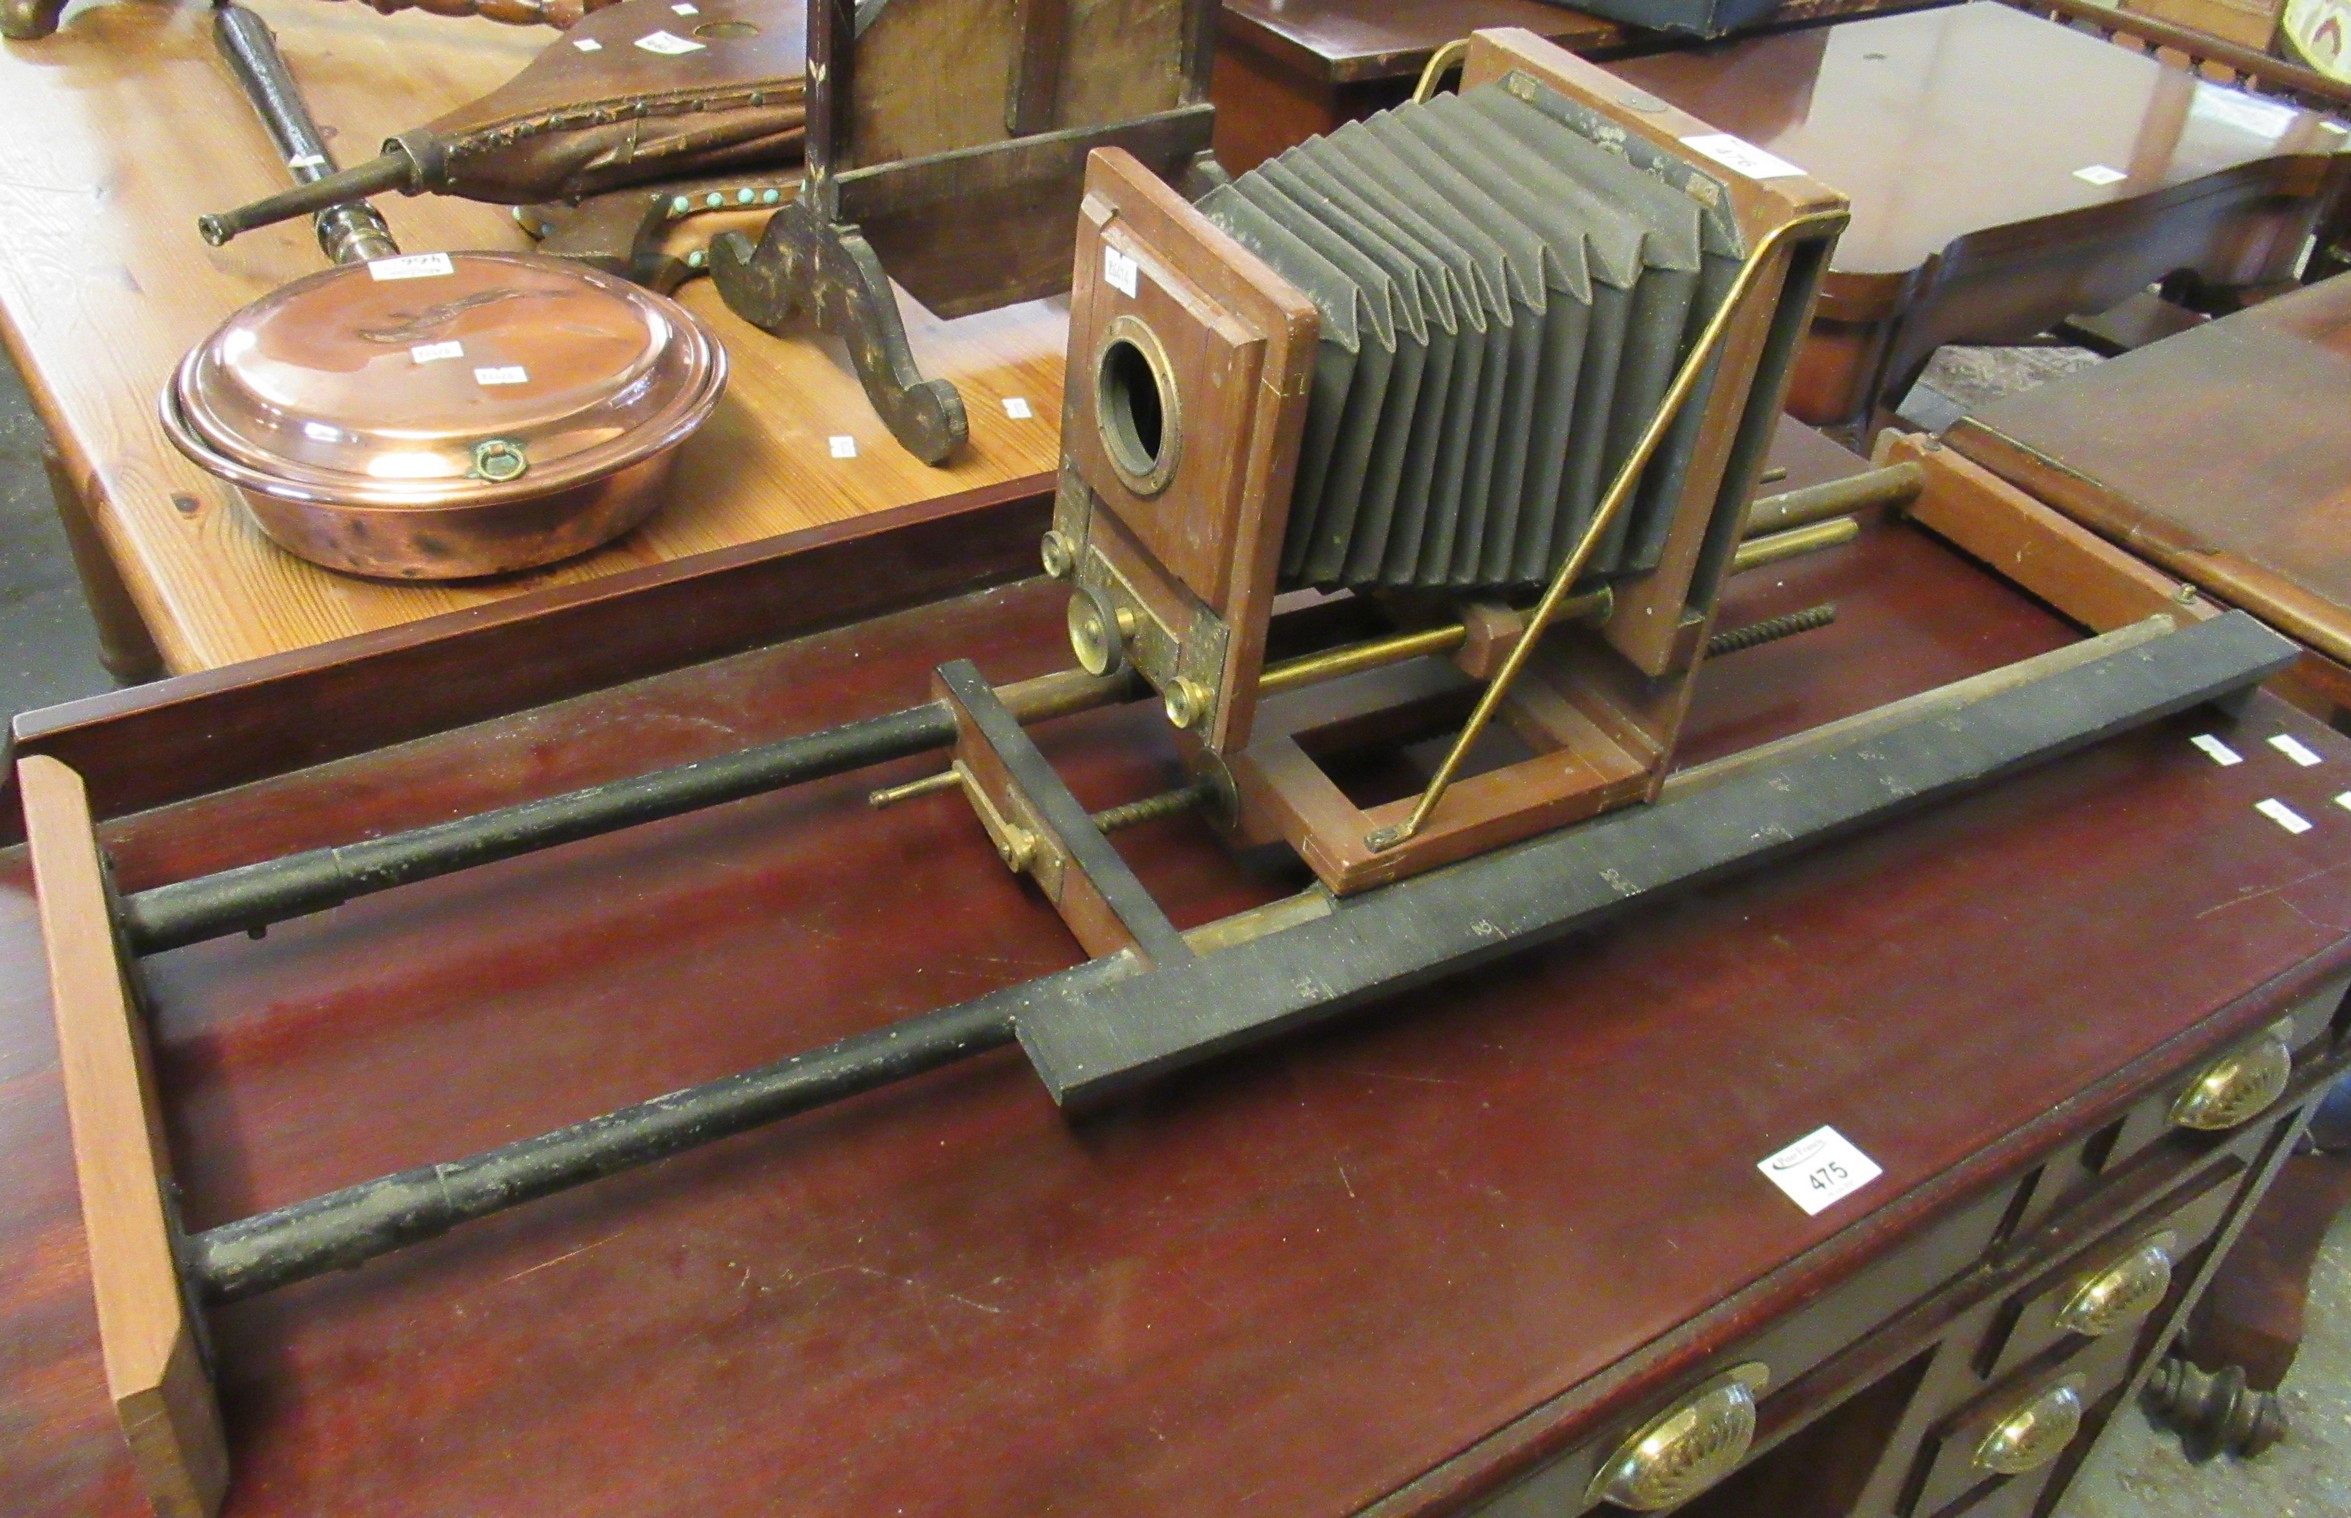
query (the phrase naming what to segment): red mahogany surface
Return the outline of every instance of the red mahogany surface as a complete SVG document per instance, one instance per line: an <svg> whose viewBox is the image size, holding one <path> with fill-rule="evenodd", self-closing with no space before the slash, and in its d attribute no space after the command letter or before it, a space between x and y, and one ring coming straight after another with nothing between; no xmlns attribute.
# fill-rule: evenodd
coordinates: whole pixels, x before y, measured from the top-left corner
<svg viewBox="0 0 2351 1518"><path fill-rule="evenodd" d="M1685 1383L1701 1363L2147 1088L2150 1052L2202 1025L2259 1026L2279 991L2351 962L2351 816L2327 799L2347 786L2351 744L2265 699L2237 729L2203 712L2001 786L1215 1069L1073 1127L1010 1050L498 1217L368 1266L214 1314L236 1514L1343 1514L1392 1492L1548 1399L1581 1388L1503 1470ZM863 790L922 772L919 760L394 891L298 923L149 960L171 1137L195 1228L421 1161L452 1157L1073 963L1075 944L951 794L871 813ZM110 824L124 889L580 784L920 700L933 662L966 655L1000 681L1064 663L1059 593L1033 584L689 669ZM22 849L0 854L0 1480L16 1512L142 1512L105 1398ZM2070 635L2044 611L1905 527L1738 581L1726 624L1835 597L1836 628L1727 659L1707 675L1688 750L1700 759L2053 646ZM1189 819L1119 835L1181 925L1293 888L1291 876L1239 872ZM1159 790L1175 771L1147 707L1050 726L1045 747L1089 806ZM1811 1219L1756 1174L1756 1160L1828 1122L1885 1167L1883 1179ZM2305 770L2259 740L2284 725L2327 758ZM2219 769L2186 740L2218 725L2247 762ZM2317 824L2293 837L2252 808L2274 795Z"/></svg>

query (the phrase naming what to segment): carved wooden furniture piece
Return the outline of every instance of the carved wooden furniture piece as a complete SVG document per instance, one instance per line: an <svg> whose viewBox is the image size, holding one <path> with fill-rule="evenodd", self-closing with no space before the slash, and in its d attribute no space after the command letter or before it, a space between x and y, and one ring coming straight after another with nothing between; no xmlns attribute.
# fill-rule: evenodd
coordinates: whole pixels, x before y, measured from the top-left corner
<svg viewBox="0 0 2351 1518"><path fill-rule="evenodd" d="M1039 1491L1078 1509L1151 1514L1261 1500L1291 1512L1556 1511L1661 1490L1630 1435L1748 1443L1744 1458L1690 1512L2008 1512L2053 1495L2078 1450L2129 1393L2342 1049L2336 831L2289 835L2251 807L2273 794L2316 817L2351 747L2270 701L2124 738L1982 796L1448 987L1442 998L1194 1077L1178 1094L1072 1127L1035 1099L1017 1063L991 1058L638 1181L618 1179L370 1268L207 1314L239 1463L228 1510L595 1506L766 1505L782 1480L809 1512L1032 1512ZM142 1024L86 970L62 984L95 1029L148 1027L188 1228L842 1036L889 1014L1070 963L1064 916L1014 882L975 890L998 845L951 797L868 810L868 785L921 772L907 764L409 887L243 939L145 957ZM1050 581L952 594L1022 570L1051 503L1035 496L943 510L527 603L354 649L315 652L21 724L48 907L88 920L49 843L79 773L122 897L291 850L381 833L835 725L921 697L940 661L970 654L999 682L1060 663L1064 594ZM1731 584L1737 618L1836 599L1837 626L1711 667L1684 743L1694 765L2027 655L2064 653L2078 634L1909 524L1872 521L1854 543ZM138 1500L103 1400L79 1259L57 1076L35 1055L4 1113L20 1173L48 1177L0 1199L9 1399L41 1408L46 1437L9 1448L11 1489L33 1506L121 1512ZM1919 519L2036 539L2029 582L2100 626L2176 600L2164 580L2059 523L1983 510L1983 476L1927 456ZM1276 899L1289 882L1234 873L1208 831L1172 818L1120 841L1177 924ZM1131 706L1040 733L1085 805L1153 789L1181 771L1157 715ZM1858 1198L1809 1219L1756 1174L1755 1161L1829 1121L1886 1169ZM22 855L0 856L0 1017L36 1050L43 1011ZM648 1366L668 1399L758 1405L757 1418L646 1417ZM2326 757L2316 771L2263 759L2281 729ZM2210 729L2253 757L2223 770L2185 741ZM391 678L423 693L395 710L373 696ZM902 1437L857 1438L887 1408ZM907 1459L908 1442L981 1460Z"/></svg>
<svg viewBox="0 0 2351 1518"><path fill-rule="evenodd" d="M1803 168L1851 198L1854 220L1825 279L1818 317L1791 391L1790 410L1818 425L1870 430L1901 398L1937 347L1950 341L2021 341L2069 315L2103 310L2155 280L2185 269L2212 286L2260 285L2291 278L2309 234L2351 175L2338 125L2279 101L2246 96L1988 0L1750 39L1722 48L1628 60L1616 68L1626 78ZM2051 130L2048 102L2066 102L2066 128Z"/></svg>
<svg viewBox="0 0 2351 1518"><path fill-rule="evenodd" d="M802 310L845 343L870 400L901 443L925 463L943 464L965 440L968 419L952 382L924 377L907 342L892 281L937 316L952 317L1058 293L1068 286L1070 241L1086 156L1095 146L1121 146L1170 180L1190 179L1207 155L1213 111L1207 100L1213 0L872 0L819 0L809 6L806 173L797 195L771 218L756 245L743 233L724 233L711 247L711 273L731 309L771 331Z"/></svg>

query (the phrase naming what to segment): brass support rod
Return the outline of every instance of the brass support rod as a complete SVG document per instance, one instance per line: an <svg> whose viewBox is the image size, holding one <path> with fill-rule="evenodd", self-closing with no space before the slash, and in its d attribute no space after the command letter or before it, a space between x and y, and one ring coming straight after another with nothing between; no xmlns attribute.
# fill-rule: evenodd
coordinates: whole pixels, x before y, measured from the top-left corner
<svg viewBox="0 0 2351 1518"><path fill-rule="evenodd" d="M1420 656L1449 653L1466 642L1467 628L1457 623L1337 647L1265 666L1258 684L1259 696L1268 696L1347 675L1398 663Z"/></svg>
<svg viewBox="0 0 2351 1518"><path fill-rule="evenodd" d="M1276 695L1304 686L1402 662L1417 657L1450 653L1466 641L1466 628L1456 623L1349 644L1271 664L1261 671L1257 692L1262 696ZM1559 618L1567 621L1604 620L1614 606L1613 590L1604 588L1570 598L1560 609Z"/></svg>
<svg viewBox="0 0 2351 1518"><path fill-rule="evenodd" d="M1735 575L1849 542L1859 535L1859 523L1852 517L1846 516L1745 540L1734 553L1729 572Z"/></svg>
<svg viewBox="0 0 2351 1518"><path fill-rule="evenodd" d="M1337 646L1263 667L1259 678L1258 694L1268 696L1420 657L1450 653L1467 641L1467 627L1455 623ZM1007 706L1025 723L1103 704L1102 679L1071 671L1002 690ZM876 790L869 794L868 803L877 810L950 788L957 782L949 770L900 785ZM1615 604L1612 590L1606 587L1569 598L1559 609L1558 621L1604 620Z"/></svg>
<svg viewBox="0 0 2351 1518"><path fill-rule="evenodd" d="M927 795L956 788L961 782L958 772L949 769L899 785L875 790L868 794L868 805L878 810Z"/></svg>
<svg viewBox="0 0 2351 1518"><path fill-rule="evenodd" d="M1745 525L1745 536L1752 538L1875 507L1899 507L1915 499L1924 486L1924 471L1917 463L1907 461L1831 481L1754 500Z"/></svg>
<svg viewBox="0 0 2351 1518"><path fill-rule="evenodd" d="M1374 830L1364 841L1375 852L1395 847L1418 833L1452 782L1470 749L1479 739L1604 536L1633 494L1640 477L1727 335L1733 319L1780 245L1799 233L1842 224L1848 219L1844 211L1813 213L1776 226L1759 241L1688 354L1634 449L1621 465L1590 524L1537 603L1521 638L1513 645L1408 818L1400 825Z"/></svg>
<svg viewBox="0 0 2351 1518"><path fill-rule="evenodd" d="M1461 37L1445 43L1434 51L1420 74L1411 98L1415 103L1424 102L1435 94L1445 75L1461 64L1465 58L1471 38Z"/></svg>

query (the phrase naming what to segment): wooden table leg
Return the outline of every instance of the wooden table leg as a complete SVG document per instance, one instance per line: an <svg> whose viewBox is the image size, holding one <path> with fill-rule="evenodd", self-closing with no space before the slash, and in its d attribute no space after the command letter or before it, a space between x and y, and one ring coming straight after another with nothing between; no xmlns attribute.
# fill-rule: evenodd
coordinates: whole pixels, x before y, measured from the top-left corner
<svg viewBox="0 0 2351 1518"><path fill-rule="evenodd" d="M133 684L155 679L165 673L161 654L130 596L127 587L97 533L90 506L55 447L45 442L42 455L53 499L86 600L98 630L101 662L121 683Z"/></svg>
<svg viewBox="0 0 2351 1518"><path fill-rule="evenodd" d="M2244 1369L2247 1384L2257 1390L2277 1390L2294 1362L2301 1341L2310 1275L2333 1222L2351 1203L2351 1153L2309 1153L2289 1157L2191 1318L2185 1342L2186 1356L2202 1370L2213 1373L2233 1364Z"/></svg>

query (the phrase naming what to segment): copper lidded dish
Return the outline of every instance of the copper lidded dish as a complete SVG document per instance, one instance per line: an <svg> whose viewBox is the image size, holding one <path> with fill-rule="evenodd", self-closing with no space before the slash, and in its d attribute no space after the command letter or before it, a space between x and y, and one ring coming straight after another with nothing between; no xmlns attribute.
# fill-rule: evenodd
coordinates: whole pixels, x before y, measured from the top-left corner
<svg viewBox="0 0 2351 1518"><path fill-rule="evenodd" d="M294 554L331 568L379 578L448 579L526 569L583 552L627 531L655 509L678 446L706 420L725 385L725 352L699 321L674 301L583 266L531 255L452 252L340 265L294 282L239 312L183 360L161 400L162 422L173 443L198 464L236 487L263 531Z"/></svg>

